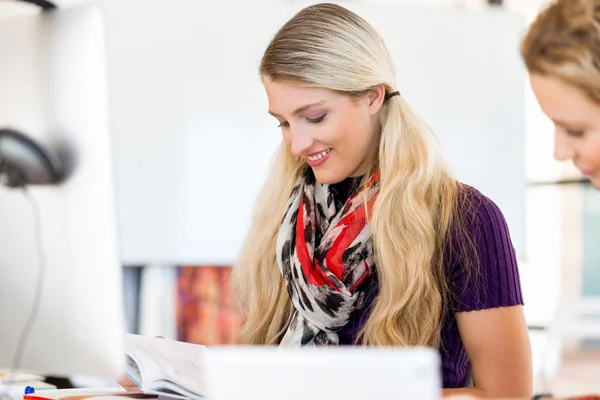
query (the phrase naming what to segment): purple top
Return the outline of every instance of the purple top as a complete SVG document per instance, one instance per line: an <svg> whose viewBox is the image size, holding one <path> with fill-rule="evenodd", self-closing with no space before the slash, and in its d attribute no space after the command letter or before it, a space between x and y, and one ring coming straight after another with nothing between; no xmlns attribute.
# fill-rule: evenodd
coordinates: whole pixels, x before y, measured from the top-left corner
<svg viewBox="0 0 600 400"><path fill-rule="evenodd" d="M519 273L515 252L510 237L508 226L498 206L491 200L473 188L467 187L467 200L472 206L469 211L474 216L468 220L472 222L478 256L479 270L474 271L475 279L468 279L459 260L449 258L446 263L451 269L451 277L456 290L457 304L453 304L453 311L442 328L441 337L442 347L440 351L443 367L443 388L463 388L467 382L470 364L460 336L454 312L465 312L484 309L519 305L523 304ZM368 317L370 308L379 291L375 276L363 284L371 285L366 294L364 308L351 318L348 324L338 332L340 344L353 344L360 329ZM347 198L352 181L347 180L335 185L340 197Z"/></svg>

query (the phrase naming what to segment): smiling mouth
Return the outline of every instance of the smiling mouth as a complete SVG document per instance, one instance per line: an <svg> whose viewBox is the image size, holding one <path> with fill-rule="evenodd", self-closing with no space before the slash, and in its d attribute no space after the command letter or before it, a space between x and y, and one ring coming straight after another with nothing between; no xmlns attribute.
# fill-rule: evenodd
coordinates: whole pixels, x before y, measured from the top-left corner
<svg viewBox="0 0 600 400"><path fill-rule="evenodd" d="M306 158L310 161L317 161L328 155L327 154L331 151L331 149L327 149L321 152L310 156L306 156Z"/></svg>
<svg viewBox="0 0 600 400"><path fill-rule="evenodd" d="M595 174L593 173L595 172L591 171L580 170L583 175L590 177L593 175Z"/></svg>

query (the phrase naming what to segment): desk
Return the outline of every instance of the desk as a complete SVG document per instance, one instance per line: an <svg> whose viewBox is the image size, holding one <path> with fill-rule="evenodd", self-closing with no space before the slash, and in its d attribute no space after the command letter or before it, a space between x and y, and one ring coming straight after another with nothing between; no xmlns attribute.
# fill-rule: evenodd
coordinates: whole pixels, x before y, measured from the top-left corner
<svg viewBox="0 0 600 400"><path fill-rule="evenodd" d="M550 397L543 397L538 400L600 400L600 395L593 396L595 395L591 396L572 397L566 398L561 398L561 399ZM475 397L469 396L451 396L453 397L448 397L443 400L481 400ZM487 398L484 400L531 400L531 398ZM483 400L485 399L480 399Z"/></svg>
<svg viewBox="0 0 600 400"><path fill-rule="evenodd" d="M84 398L94 398L94 400L112 400L141 399L136 393L128 392L123 389L101 387L103 388L81 388L71 389L45 390L35 391L41 397L52 399L59 399L80 400ZM556 399L545 397L539 400L600 400L600 394L599 396L577 397L560 399ZM480 399L472 396L459 395L459 396L446 397L444 400L478 400ZM487 398L484 400L532 400L529 398ZM151 400L172 400L176 397L157 396ZM10 400L22 400L24 396L15 396Z"/></svg>
<svg viewBox="0 0 600 400"><path fill-rule="evenodd" d="M110 399L117 400L135 399L140 400L146 399L157 400L173 400L173 397L153 396L154 395L140 396L140 393L128 392L123 389L115 388L79 388L69 389L47 390L40 390L35 392L32 396L39 396L40 398L55 399L59 399L80 400L86 398L92 398L95 400L106 400ZM24 396L22 395L12 397L12 400L23 400Z"/></svg>

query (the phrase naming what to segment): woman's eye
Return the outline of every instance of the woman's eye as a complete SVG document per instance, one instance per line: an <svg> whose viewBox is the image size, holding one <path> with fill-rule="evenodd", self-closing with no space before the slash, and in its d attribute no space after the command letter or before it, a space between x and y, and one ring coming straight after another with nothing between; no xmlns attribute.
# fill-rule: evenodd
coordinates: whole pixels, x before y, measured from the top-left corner
<svg viewBox="0 0 600 400"><path fill-rule="evenodd" d="M289 126L289 123L287 122L281 122L278 126L278 128L287 127Z"/></svg>
<svg viewBox="0 0 600 400"><path fill-rule="evenodd" d="M566 133L571 136L576 137L580 137L584 136L584 133L586 133L582 130L578 130L566 129Z"/></svg>
<svg viewBox="0 0 600 400"><path fill-rule="evenodd" d="M308 118L306 118L309 123L318 123L322 122L327 114L323 114L323 115L317 118L312 119L307 117Z"/></svg>

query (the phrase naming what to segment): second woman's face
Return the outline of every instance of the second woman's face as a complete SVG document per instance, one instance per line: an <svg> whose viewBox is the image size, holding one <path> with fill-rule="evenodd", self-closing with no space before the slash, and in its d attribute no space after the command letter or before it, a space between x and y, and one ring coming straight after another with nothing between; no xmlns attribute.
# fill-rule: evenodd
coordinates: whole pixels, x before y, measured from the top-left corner
<svg viewBox="0 0 600 400"><path fill-rule="evenodd" d="M379 131L378 120L376 115L380 108L385 94L383 88L376 89L362 98L354 98L326 89L304 87L287 82L275 82L266 77L263 80L269 103L269 113L277 119L284 140L294 155L304 158L313 171L317 180L325 184L337 183L351 176L360 176L366 171L368 160L377 150L377 135Z"/></svg>
<svg viewBox="0 0 600 400"><path fill-rule="evenodd" d="M590 99L587 95L577 88L552 77L532 74L530 78L531 86L543 112L552 120L555 126L555 144L554 157L560 161L570 160L584 175L588 176L594 186L600 190L600 105Z"/></svg>

